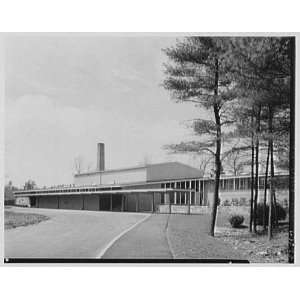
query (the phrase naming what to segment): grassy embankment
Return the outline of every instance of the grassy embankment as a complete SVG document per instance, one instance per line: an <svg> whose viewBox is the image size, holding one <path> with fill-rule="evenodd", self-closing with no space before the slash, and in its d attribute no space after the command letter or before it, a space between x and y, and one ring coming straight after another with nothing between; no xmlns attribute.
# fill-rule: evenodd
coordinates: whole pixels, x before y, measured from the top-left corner
<svg viewBox="0 0 300 300"><path fill-rule="evenodd" d="M4 217L5 223L5 229L11 229L22 226L26 226L36 224L49 219L49 217L43 215L30 213L25 213L10 211L6 209L5 208L5 213Z"/></svg>

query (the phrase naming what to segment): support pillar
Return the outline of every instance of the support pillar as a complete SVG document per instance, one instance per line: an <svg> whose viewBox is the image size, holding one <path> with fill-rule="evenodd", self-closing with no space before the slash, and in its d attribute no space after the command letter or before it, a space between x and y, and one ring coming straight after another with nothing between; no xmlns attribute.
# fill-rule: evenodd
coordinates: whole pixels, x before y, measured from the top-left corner
<svg viewBox="0 0 300 300"><path fill-rule="evenodd" d="M187 196L185 191L184 194L184 203L186 206L187 202L187 197L185 196ZM184 183L184 188L186 191L186 180Z"/></svg>
<svg viewBox="0 0 300 300"><path fill-rule="evenodd" d="M183 193L179 192L179 202L180 206L182 202L182 194ZM179 184L179 188L181 189L181 181Z"/></svg>
<svg viewBox="0 0 300 300"><path fill-rule="evenodd" d="M152 205L152 213L156 212L155 211L155 194L153 191Z"/></svg>
<svg viewBox="0 0 300 300"><path fill-rule="evenodd" d="M203 185L202 194L203 192L202 197L202 204L205 205L206 204L205 201L205 183L203 180Z"/></svg>
<svg viewBox="0 0 300 300"><path fill-rule="evenodd" d="M166 191L164 194L164 201L165 205L169 205L169 213L171 213L171 207L170 196Z"/></svg>
<svg viewBox="0 0 300 300"><path fill-rule="evenodd" d="M135 194L136 202L136 212L140 211L139 210L139 199L138 194Z"/></svg>
<svg viewBox="0 0 300 300"><path fill-rule="evenodd" d="M110 194L110 211L112 211L112 194Z"/></svg>
<svg viewBox="0 0 300 300"><path fill-rule="evenodd" d="M192 181L190 181L189 184L190 194L189 199L189 203L191 206L192 196Z"/></svg>
<svg viewBox="0 0 300 300"><path fill-rule="evenodd" d="M198 199L199 197L198 202L200 206L201 204L201 183L199 179L198 181Z"/></svg>
<svg viewBox="0 0 300 300"><path fill-rule="evenodd" d="M124 212L124 204L125 200L124 202L125 198L124 200L124 195L121 195L121 211Z"/></svg>

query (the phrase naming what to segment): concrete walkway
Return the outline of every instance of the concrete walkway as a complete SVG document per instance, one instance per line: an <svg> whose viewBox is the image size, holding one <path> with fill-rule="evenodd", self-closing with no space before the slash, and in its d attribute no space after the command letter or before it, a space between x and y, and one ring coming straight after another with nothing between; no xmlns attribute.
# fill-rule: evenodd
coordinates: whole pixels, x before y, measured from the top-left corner
<svg viewBox="0 0 300 300"><path fill-rule="evenodd" d="M174 258L179 259L244 259L243 255L234 249L230 245L225 243L219 239L210 237L207 233L207 228L209 220L209 215L179 215L155 214L124 235L111 246L104 254L102 258L107 259L115 258L132 259L149 259L153 258L170 259Z"/></svg>
<svg viewBox="0 0 300 300"><path fill-rule="evenodd" d="M160 214L155 214L134 228L124 235L118 240L106 251L102 257L103 259L107 258L112 259L110 258L135 259L171 259L173 258L168 242L166 233L168 222L168 215Z"/></svg>
<svg viewBox="0 0 300 300"><path fill-rule="evenodd" d="M45 215L51 219L37 224L5 230L4 236L5 242L5 258L97 258L99 254L104 250L114 238L147 216L149 214L135 213L103 212L93 211L59 210L51 209L17 208L11 208L9 211L35 213Z"/></svg>

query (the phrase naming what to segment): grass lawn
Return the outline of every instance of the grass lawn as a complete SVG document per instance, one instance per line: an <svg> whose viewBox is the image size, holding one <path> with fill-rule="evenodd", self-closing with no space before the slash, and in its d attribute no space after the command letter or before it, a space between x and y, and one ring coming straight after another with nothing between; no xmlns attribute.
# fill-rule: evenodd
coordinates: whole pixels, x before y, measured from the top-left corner
<svg viewBox="0 0 300 300"><path fill-rule="evenodd" d="M21 226L26 226L31 225L45 221L49 219L49 217L42 215L38 214L13 212L14 211L5 210L5 217L4 215L5 223L5 229L10 229L15 228Z"/></svg>
<svg viewBox="0 0 300 300"><path fill-rule="evenodd" d="M279 226L273 230L273 239L269 242L266 232L263 232L262 227L258 225L258 233L256 234L249 232L249 218L245 218L244 226L240 228L232 228L228 221L229 215L226 214L222 215L217 215L219 219L217 223L216 234L216 238L220 239L231 244L234 249L242 251L251 263L288 263L288 222L279 222Z"/></svg>

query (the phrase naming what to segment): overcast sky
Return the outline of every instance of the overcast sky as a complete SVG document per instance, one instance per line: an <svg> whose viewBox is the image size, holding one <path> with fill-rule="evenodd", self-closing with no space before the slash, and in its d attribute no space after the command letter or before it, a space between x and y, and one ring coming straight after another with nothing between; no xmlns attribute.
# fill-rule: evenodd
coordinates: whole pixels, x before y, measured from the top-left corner
<svg viewBox="0 0 300 300"><path fill-rule="evenodd" d="M51 36L23 35L7 37L6 44L5 72L6 100L6 124L5 175L6 181L12 180L15 185L22 186L27 179L34 179L39 186L72 183L74 170L74 158L80 154L83 158L86 166L90 164L93 170L96 165L96 143L102 141L106 144L106 168L116 168L136 165L144 161L145 157L153 163L167 161L182 161L198 168L199 160L192 156L170 155L161 147L165 144L193 139L192 132L184 126L183 121L199 116L200 110L191 104L178 104L173 101L168 93L161 85L164 77L162 64L167 60L161 49L173 45L176 41L175 37L146 37L78 35Z"/></svg>

